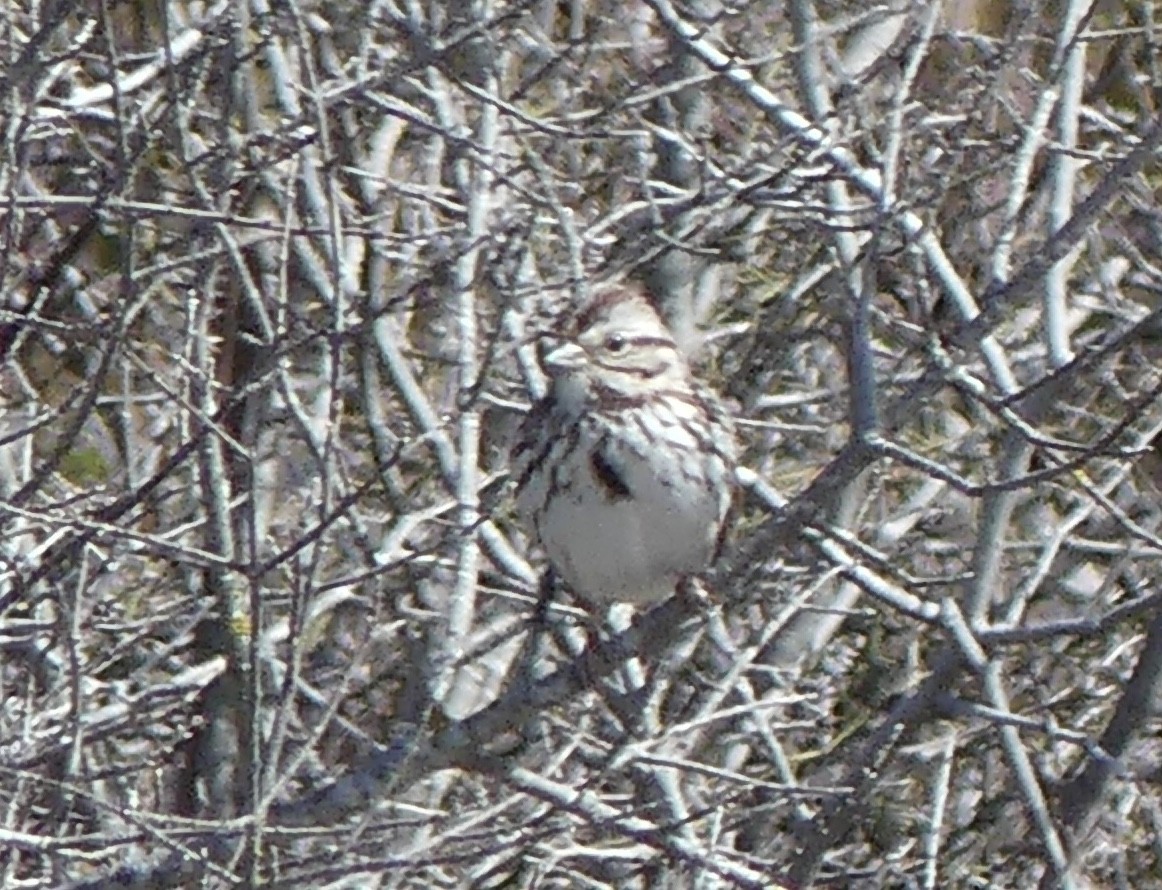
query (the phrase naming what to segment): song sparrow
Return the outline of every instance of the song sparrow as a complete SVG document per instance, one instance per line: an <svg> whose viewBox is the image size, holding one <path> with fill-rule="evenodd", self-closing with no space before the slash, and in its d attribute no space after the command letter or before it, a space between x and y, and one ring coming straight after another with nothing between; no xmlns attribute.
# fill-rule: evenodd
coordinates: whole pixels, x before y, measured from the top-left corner
<svg viewBox="0 0 1162 890"><path fill-rule="evenodd" d="M556 572L574 592L593 603L628 602L646 605L669 597L680 579L705 569L715 556L731 499L736 447L730 418L714 395L694 380L670 333L642 291L622 285L599 290L564 322L564 342L543 357L552 387L527 415L512 457L519 513L536 536Z"/></svg>

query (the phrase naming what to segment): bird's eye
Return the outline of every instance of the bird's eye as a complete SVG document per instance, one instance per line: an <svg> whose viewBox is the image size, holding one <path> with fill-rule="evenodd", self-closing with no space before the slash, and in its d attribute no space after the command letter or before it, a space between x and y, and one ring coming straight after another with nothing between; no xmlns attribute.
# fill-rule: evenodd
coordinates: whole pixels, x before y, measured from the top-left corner
<svg viewBox="0 0 1162 890"><path fill-rule="evenodd" d="M605 341L605 349L611 353L618 353L624 350L627 344L626 338L619 334L611 334Z"/></svg>

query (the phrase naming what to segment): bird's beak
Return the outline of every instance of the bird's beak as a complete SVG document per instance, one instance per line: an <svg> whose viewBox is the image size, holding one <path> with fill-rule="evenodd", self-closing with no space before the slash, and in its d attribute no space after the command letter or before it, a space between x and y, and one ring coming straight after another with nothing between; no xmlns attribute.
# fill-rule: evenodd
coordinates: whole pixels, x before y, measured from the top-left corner
<svg viewBox="0 0 1162 890"><path fill-rule="evenodd" d="M584 351L580 346L574 343L565 343L555 348L544 356L543 361L545 368L551 373L567 372L577 370L585 364L586 359Z"/></svg>

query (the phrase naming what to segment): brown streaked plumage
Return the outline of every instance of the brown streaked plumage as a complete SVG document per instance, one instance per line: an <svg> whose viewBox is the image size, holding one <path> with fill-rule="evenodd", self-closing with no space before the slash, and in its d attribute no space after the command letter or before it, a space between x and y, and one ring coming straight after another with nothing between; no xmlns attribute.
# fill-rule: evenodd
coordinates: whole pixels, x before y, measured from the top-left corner
<svg viewBox="0 0 1162 890"><path fill-rule="evenodd" d="M564 342L544 356L552 387L527 415L512 457L519 512L545 551L551 565L573 591L590 602L652 603L668 597L682 578L705 569L714 557L731 499L735 446L730 420L715 397L696 382L670 334L646 296L636 287L617 285L599 290L564 321Z"/></svg>

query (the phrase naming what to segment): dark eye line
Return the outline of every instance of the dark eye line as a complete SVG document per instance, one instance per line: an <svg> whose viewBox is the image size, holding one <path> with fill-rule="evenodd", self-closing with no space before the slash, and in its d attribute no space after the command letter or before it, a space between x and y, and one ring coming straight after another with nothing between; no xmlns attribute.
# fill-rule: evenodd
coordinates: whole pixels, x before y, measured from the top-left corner
<svg viewBox="0 0 1162 890"><path fill-rule="evenodd" d="M612 333L603 343L604 348L610 353L611 358L603 360L595 356L591 357L592 365L605 370L645 380L649 380L664 374L672 363L664 360L648 366L636 366L619 363L618 359L623 359L630 347L638 348L657 347L676 351L676 345L670 337L645 335L628 336ZM612 351L609 345L614 336L622 339L618 349Z"/></svg>
<svg viewBox="0 0 1162 890"><path fill-rule="evenodd" d="M631 367L599 361L594 363L595 366L608 371L640 378L646 380L659 376L666 371L669 365L663 362L650 367Z"/></svg>
<svg viewBox="0 0 1162 890"><path fill-rule="evenodd" d="M631 336L614 333L602 340L604 346L615 339L620 341L621 348L630 347L656 346L674 349L676 345L671 338L645 335Z"/></svg>

